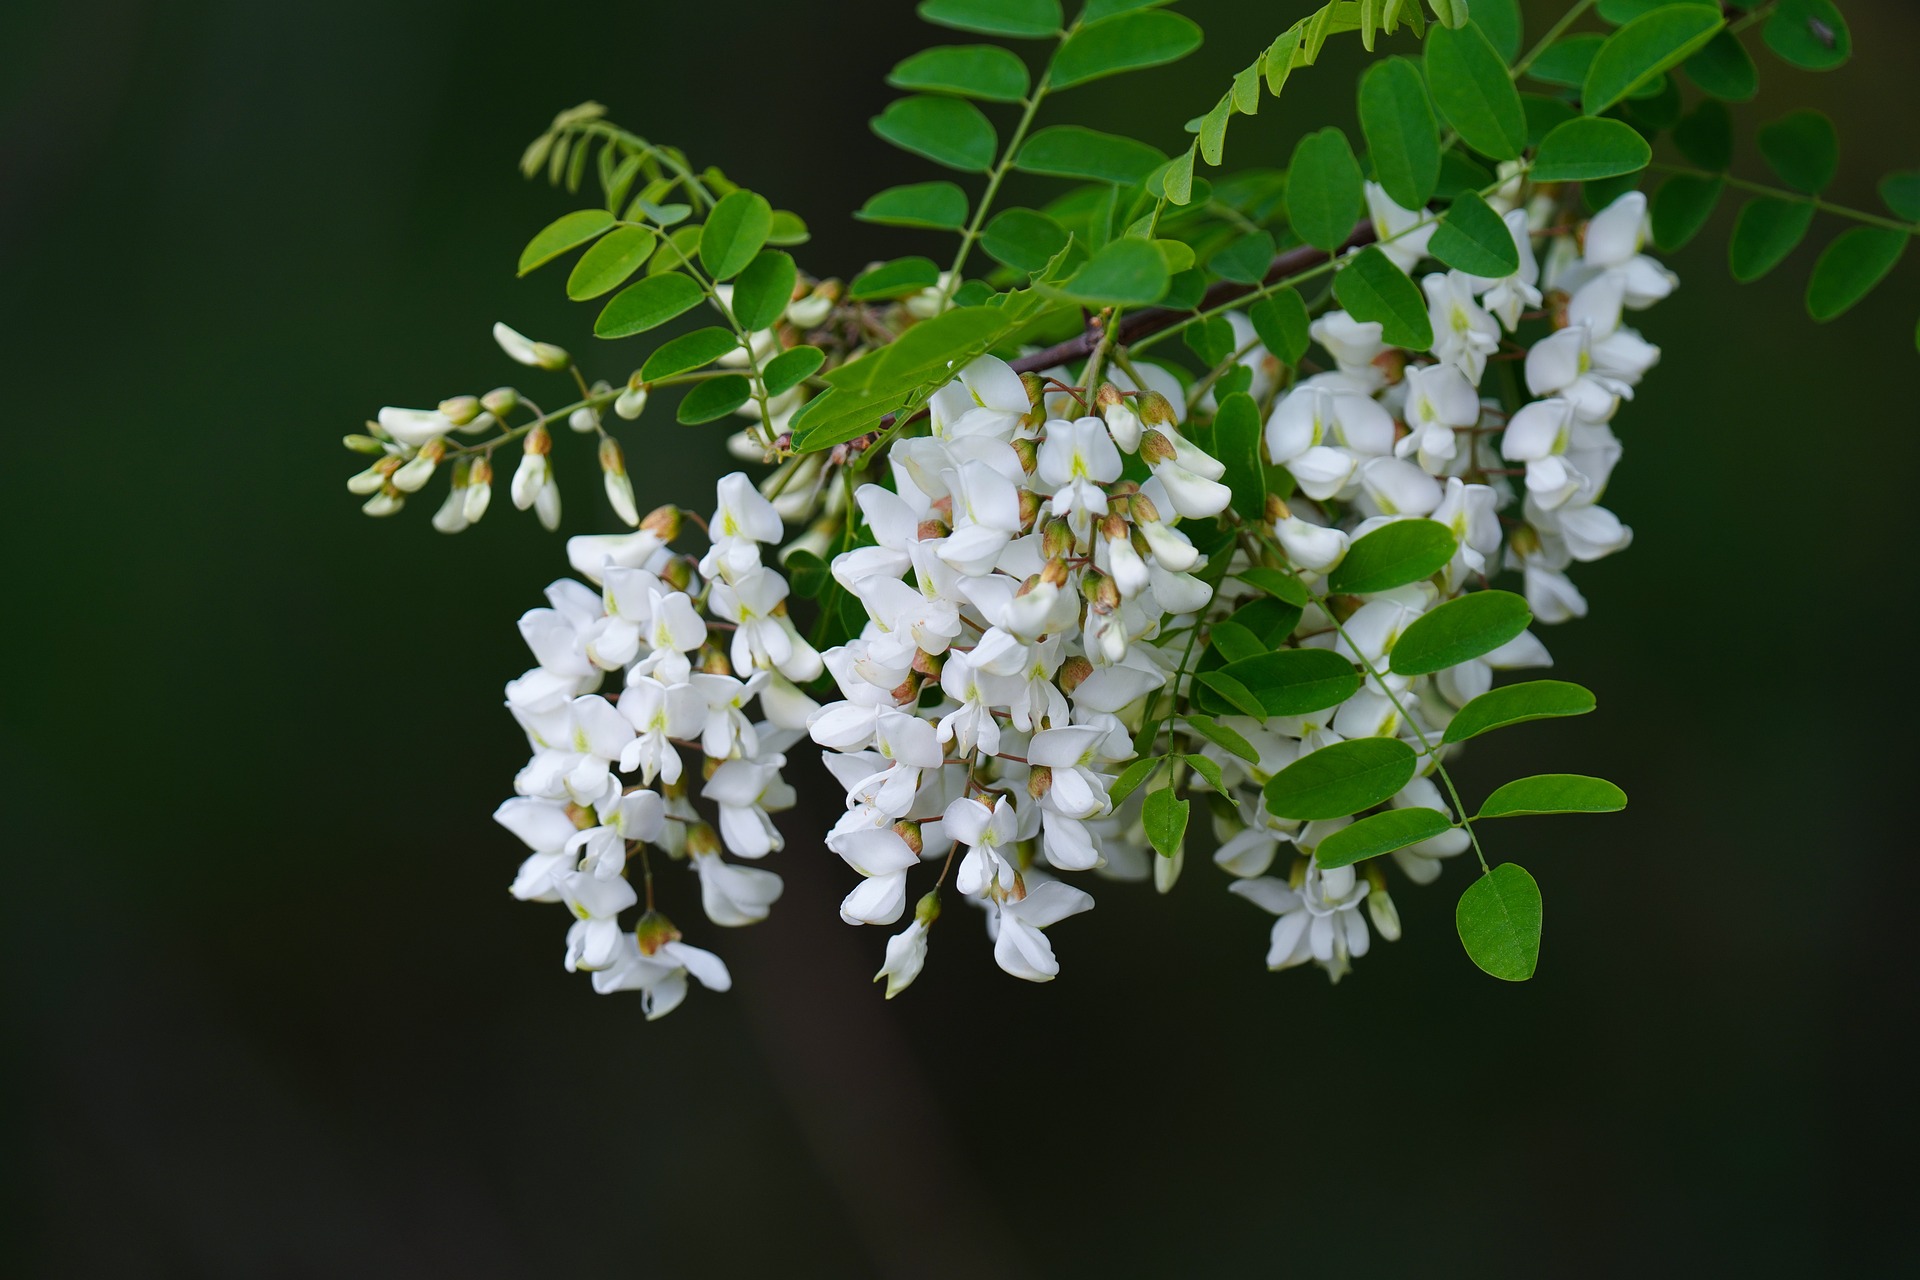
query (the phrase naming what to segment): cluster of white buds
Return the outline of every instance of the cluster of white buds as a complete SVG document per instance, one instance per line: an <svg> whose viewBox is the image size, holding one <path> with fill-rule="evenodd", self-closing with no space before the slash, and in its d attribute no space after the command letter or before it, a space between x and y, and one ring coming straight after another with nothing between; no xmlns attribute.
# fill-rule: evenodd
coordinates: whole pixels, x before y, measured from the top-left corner
<svg viewBox="0 0 1920 1280"><path fill-rule="evenodd" d="M795 687L822 674L822 659L786 616L786 579L761 559L761 547L782 538L780 518L744 475L721 479L706 553L697 559L673 551L683 513L672 507L654 511L632 533L569 539L569 562L589 583L564 578L547 588L548 606L526 612L518 625L538 664L506 686L507 706L526 732L533 753L495 817L531 849L510 889L517 899L564 902L575 918L566 940L565 968L591 971L597 992L640 990L648 1018L662 1016L685 998L688 975L711 989L724 990L731 980L719 957L688 944L655 905L650 849L692 867L708 920L731 928L764 919L783 888L778 874L724 857L758 861L784 844L769 816L795 802L780 770L817 704ZM629 860L640 862L643 893L635 890ZM644 912L626 928L620 918L638 905Z"/></svg>

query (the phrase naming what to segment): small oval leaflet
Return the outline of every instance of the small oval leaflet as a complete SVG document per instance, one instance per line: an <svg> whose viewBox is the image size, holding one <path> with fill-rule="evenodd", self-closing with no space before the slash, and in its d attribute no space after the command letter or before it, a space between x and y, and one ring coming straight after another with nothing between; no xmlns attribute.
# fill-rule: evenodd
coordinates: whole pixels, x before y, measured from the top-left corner
<svg viewBox="0 0 1920 1280"><path fill-rule="evenodd" d="M1533 720L1581 715L1592 711L1596 704L1594 694L1578 684L1554 680L1538 680L1492 689L1469 701L1448 724L1442 741L1448 743L1460 742L1501 727Z"/></svg>
<svg viewBox="0 0 1920 1280"><path fill-rule="evenodd" d="M1202 30L1185 16L1156 9L1138 9L1083 25L1058 48L1051 65L1049 83L1058 90L1119 73L1165 64L1182 58L1202 44Z"/></svg>
<svg viewBox="0 0 1920 1280"><path fill-rule="evenodd" d="M1568 813L1595 813L1620 811L1628 804L1626 794L1614 784L1603 779L1578 774L1543 774L1515 780L1496 789L1482 805L1476 819Z"/></svg>
<svg viewBox="0 0 1920 1280"><path fill-rule="evenodd" d="M569 299L582 301L597 297L619 286L644 263L658 243L658 235L647 227L623 226L615 228L589 247L575 265L567 281L566 289Z"/></svg>
<svg viewBox="0 0 1920 1280"><path fill-rule="evenodd" d="M1732 276L1740 283L1749 283L1766 275L1783 261L1806 235L1815 214L1814 206L1809 202L1783 200L1770 197L1756 197L1743 205L1737 217L1729 245L1729 265Z"/></svg>
<svg viewBox="0 0 1920 1280"><path fill-rule="evenodd" d="M1580 116L1557 126L1540 144L1530 176L1536 181L1547 182L1592 180L1638 172L1651 162L1651 147L1638 131L1623 122L1608 118Z"/></svg>
<svg viewBox="0 0 1920 1280"><path fill-rule="evenodd" d="M1504 221L1476 192L1465 192L1456 199L1434 232L1429 247L1430 254L1448 266L1474 276L1497 279L1517 273L1520 266L1514 235Z"/></svg>
<svg viewBox="0 0 1920 1280"><path fill-rule="evenodd" d="M1078 126L1062 125L1037 130L1022 146L1012 167L1026 173L1120 183L1143 182L1154 170L1166 162L1166 156L1148 144L1128 138Z"/></svg>
<svg viewBox="0 0 1920 1280"><path fill-rule="evenodd" d="M594 325L595 335L602 338L618 338L649 330L689 310L704 300L704 295L698 284L686 276L675 273L665 273L640 280L615 294L602 310Z"/></svg>
<svg viewBox="0 0 1920 1280"><path fill-rule="evenodd" d="M1404 675L1425 675L1459 665L1500 647L1522 634L1533 618L1523 597L1503 590L1481 590L1449 600L1416 619L1396 641L1391 652L1391 671Z"/></svg>
<svg viewBox="0 0 1920 1280"><path fill-rule="evenodd" d="M749 332L769 329L780 319L789 304L797 278L797 269L791 256L781 250L762 250L739 274L735 282L730 307L740 327Z"/></svg>
<svg viewBox="0 0 1920 1280"><path fill-rule="evenodd" d="M1384 340L1390 344L1423 351L1432 345L1433 335L1427 302L1418 286L1376 246L1369 245L1347 260L1335 277L1335 298L1356 320L1381 322Z"/></svg>
<svg viewBox="0 0 1920 1280"><path fill-rule="evenodd" d="M888 188L872 196L855 216L859 220L879 224L959 231L965 224L970 209L966 193L952 182L934 181Z"/></svg>
<svg viewBox="0 0 1920 1280"><path fill-rule="evenodd" d="M1189 818L1190 804L1188 800L1175 798L1171 787L1148 792L1142 811L1142 821L1150 843L1161 856L1171 858L1181 851Z"/></svg>
<svg viewBox="0 0 1920 1280"><path fill-rule="evenodd" d="M916 10L919 16L930 23L970 32L1016 38L1040 38L1055 35L1062 26L1062 12L1059 0L923 0Z"/></svg>
<svg viewBox="0 0 1920 1280"><path fill-rule="evenodd" d="M895 66L885 82L896 88L951 93L990 101L1017 102L1027 93L1029 78L1025 64L1011 51L996 45L937 46L910 56Z"/></svg>
<svg viewBox="0 0 1920 1280"><path fill-rule="evenodd" d="M571 212L560 217L536 234L528 243L520 255L517 274L524 275L565 252L597 237L615 224L613 215L604 209L585 209Z"/></svg>
<svg viewBox="0 0 1920 1280"><path fill-rule="evenodd" d="M1266 807L1276 816L1308 821L1348 816L1384 802L1406 785L1416 770L1417 758L1412 749L1395 738L1363 738L1332 744L1308 754L1274 775L1263 790Z"/></svg>
<svg viewBox="0 0 1920 1280"><path fill-rule="evenodd" d="M1501 863L1474 881L1459 899L1456 909L1456 927L1467 954L1480 969L1497 978L1515 983L1529 979L1537 968L1542 929L1543 905L1537 881L1517 863Z"/></svg>
<svg viewBox="0 0 1920 1280"><path fill-rule="evenodd" d="M1583 113L1596 117L1701 49L1726 23L1717 5L1671 4L1645 13L1615 31L1596 52L1581 89Z"/></svg>
<svg viewBox="0 0 1920 1280"><path fill-rule="evenodd" d="M715 281L728 280L740 272L758 255L772 228L772 210L768 200L754 192L738 190L720 199L710 212L703 228L698 252L702 264Z"/></svg>
<svg viewBox="0 0 1920 1280"><path fill-rule="evenodd" d="M1902 255L1911 236L1889 228L1855 227L1844 232L1827 246L1816 263L1805 294L1808 313L1817 321L1826 322L1850 309L1886 277Z"/></svg>
<svg viewBox="0 0 1920 1280"><path fill-rule="evenodd" d="M984 172L992 165L998 143L996 131L984 115L968 101L923 95L895 100L869 122L874 133L891 144L945 166L966 172Z"/></svg>
<svg viewBox="0 0 1920 1280"><path fill-rule="evenodd" d="M697 425L729 415L747 403L752 394L751 382L743 375L728 374L695 385L681 401L677 409L676 420L685 425Z"/></svg>
<svg viewBox="0 0 1920 1280"><path fill-rule="evenodd" d="M1330 126L1306 135L1296 144L1289 167L1288 211L1294 229L1307 243L1330 252L1338 249L1351 233L1357 218L1364 212L1363 177L1344 132Z"/></svg>
<svg viewBox="0 0 1920 1280"><path fill-rule="evenodd" d="M1390 57L1370 67L1361 79L1359 93L1360 120L1377 180L1390 197L1405 209L1420 209L1432 198L1440 173L1439 135L1424 81L1416 64L1403 57Z"/></svg>
<svg viewBox="0 0 1920 1280"><path fill-rule="evenodd" d="M1328 576L1328 591L1337 594L1366 594L1388 590L1432 576L1450 563L1458 544L1449 529L1435 521L1423 519L1393 521L1354 541L1345 558Z"/></svg>
<svg viewBox="0 0 1920 1280"><path fill-rule="evenodd" d="M1431 808L1412 807L1387 810L1364 818L1325 837L1314 851L1314 859L1323 869L1345 866L1430 839L1451 829L1454 824L1447 815Z"/></svg>
<svg viewBox="0 0 1920 1280"><path fill-rule="evenodd" d="M803 345L791 348L777 355L765 365L762 371L768 396L777 396L791 389L818 370L824 364L825 354L819 347Z"/></svg>
<svg viewBox="0 0 1920 1280"><path fill-rule="evenodd" d="M664 344L648 357L641 370L642 381L652 382L700 368L738 348L739 340L730 329L715 326L703 328L675 338Z"/></svg>
<svg viewBox="0 0 1920 1280"><path fill-rule="evenodd" d="M1428 32L1424 65L1432 97L1440 112L1471 148L1495 160L1513 160L1521 154L1526 140L1525 116L1506 64L1477 26L1470 24L1459 28L1436 27Z"/></svg>
<svg viewBox="0 0 1920 1280"><path fill-rule="evenodd" d="M1274 651L1228 663L1221 671L1250 691L1269 715L1301 715L1339 705L1359 689L1361 679L1352 662L1329 649L1299 648Z"/></svg>
<svg viewBox="0 0 1920 1280"><path fill-rule="evenodd" d="M894 260L856 276L848 286L848 297L856 301L903 297L936 285L940 269L931 259L921 256L912 256Z"/></svg>
<svg viewBox="0 0 1920 1280"><path fill-rule="evenodd" d="M1838 170L1839 158L1837 133L1830 119L1816 110L1797 110L1763 126L1757 131L1756 141L1767 163L1786 185L1808 194L1818 194L1833 182Z"/></svg>

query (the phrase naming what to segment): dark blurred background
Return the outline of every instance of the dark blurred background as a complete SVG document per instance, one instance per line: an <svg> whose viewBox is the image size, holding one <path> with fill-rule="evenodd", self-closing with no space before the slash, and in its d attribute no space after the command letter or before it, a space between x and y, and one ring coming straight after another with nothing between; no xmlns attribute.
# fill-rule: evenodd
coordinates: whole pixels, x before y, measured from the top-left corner
<svg viewBox="0 0 1920 1280"><path fill-rule="evenodd" d="M952 910L919 985L891 1004L870 984L883 936L834 919L849 875L816 841L829 795L788 816L787 895L768 924L715 937L677 870L665 888L691 939L722 951L738 981L655 1024L560 969L564 913L505 895L519 846L488 819L523 753L498 691L525 663L512 621L563 568L562 544L506 505L456 540L427 527L436 498L383 523L359 515L338 438L383 403L424 404L512 377L486 333L494 318L580 350L592 371L620 378L647 344L598 351L553 271L515 281L518 246L571 202L513 167L553 111L588 97L802 213L815 231L800 260L820 275L943 244L847 217L874 189L939 174L868 135L888 66L941 35L900 5L851 5L29 0L0 17L0 323L6 379L7 670L0 755L9 872L0 904L7 1070L0 1271L25 1276L978 1276L1889 1271L1912 1266L1911 894L1909 604L1917 255L1861 308L1823 328L1799 312L1811 244L1760 286L1731 286L1722 260L1730 210L1673 262L1685 287L1642 321L1670 355L1618 422L1630 450L1608 499L1637 529L1632 551L1583 572L1595 616L1547 635L1565 673L1600 692L1601 715L1489 739L1464 768L1474 786L1539 767L1603 773L1634 796L1624 816L1514 824L1497 837L1541 879L1550 918L1540 976L1518 988L1477 975L1452 937L1461 866L1436 891L1398 893L1408 932L1332 990L1318 972L1265 972L1267 917L1230 897L1202 858L1168 899L1120 885L1056 932L1064 980L1037 988L999 974L972 913ZM1880 172L1920 165L1919 12L1904 0L1847 0L1858 55L1827 78L1762 59L1762 102L1738 110L1746 129L1795 105L1832 111L1846 150L1837 198L1869 208ZM1208 44L1182 66L1073 91L1051 118L1104 124L1165 146L1303 5L1193 0ZM1346 42L1230 137L1230 162L1280 164L1300 131L1353 118ZM723 434L652 414L624 432L642 503L709 500ZM605 520L581 455L566 474L570 533ZM1528 4L1531 37L1558 9Z"/></svg>

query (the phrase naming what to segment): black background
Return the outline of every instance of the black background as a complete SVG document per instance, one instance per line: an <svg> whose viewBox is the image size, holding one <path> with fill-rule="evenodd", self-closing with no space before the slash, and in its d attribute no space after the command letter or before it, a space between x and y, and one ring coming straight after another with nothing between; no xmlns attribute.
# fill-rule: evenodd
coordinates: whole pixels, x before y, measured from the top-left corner
<svg viewBox="0 0 1920 1280"><path fill-rule="evenodd" d="M507 507L453 541L428 529L429 502L384 523L357 514L338 437L383 403L420 404L509 377L486 332L494 318L571 346L616 380L646 348L598 349L551 273L513 279L516 250L567 198L514 173L520 148L555 110L588 96L805 215L816 233L801 262L823 276L940 243L847 218L873 189L937 174L866 133L892 62L939 36L898 5L70 1L10 6L1 24L0 304L8 647L0 753L4 790L5 1210L12 1274L94 1276L959 1275L1550 1274L1911 1267L1910 822L1915 260L1841 322L1816 328L1798 310L1813 244L1760 286L1731 286L1721 258L1730 212L1672 262L1685 286L1643 324L1669 355L1617 423L1629 448L1608 500L1637 530L1633 549L1580 575L1595 616L1546 636L1565 673L1600 692L1600 715L1489 740L1463 768L1472 788L1543 767L1605 774L1634 796L1623 816L1516 823L1497 837L1544 885L1549 929L1538 979L1512 988L1473 972L1451 934L1459 877L1397 894L1408 930L1333 990L1317 972L1265 973L1267 923L1197 858L1174 894L1096 885L1099 909L1056 930L1063 980L1037 988L1000 975L970 912L942 921L920 984L890 1004L869 983L883 939L833 918L849 876L814 838L834 803L820 773L774 865L790 886L769 924L714 938L678 869L666 881L693 939L723 952L738 982L656 1023L560 971L562 914L505 896L518 845L488 820L522 753L497 691L525 662L512 621L563 566L559 542ZM1763 97L1742 122L1819 104L1841 124L1844 200L1868 208L1879 172L1920 165L1912 66L1920 13L1896 0L1851 0L1856 60L1829 78L1763 61ZM1302 5L1194 2L1208 45L1181 67L1074 91L1053 114L1165 145ZM1277 164L1304 129L1351 120L1352 58L1338 52L1231 134L1229 162ZM721 436L653 414L624 432L642 504L709 501ZM566 463L570 533L601 521L585 456Z"/></svg>

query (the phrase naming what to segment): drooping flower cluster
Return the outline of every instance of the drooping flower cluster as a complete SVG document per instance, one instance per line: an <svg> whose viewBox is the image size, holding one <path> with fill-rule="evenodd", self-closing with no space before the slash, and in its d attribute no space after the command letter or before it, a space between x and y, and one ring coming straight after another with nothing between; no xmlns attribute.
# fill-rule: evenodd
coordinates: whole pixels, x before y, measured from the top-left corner
<svg viewBox="0 0 1920 1280"><path fill-rule="evenodd" d="M795 686L820 676L821 658L786 615L787 580L761 559L761 547L782 539L780 517L741 472L721 479L706 554L697 561L673 551L681 514L670 508L655 512L634 533L569 539L569 563L589 583L563 578L547 588L548 606L527 612L518 624L537 664L506 686L507 707L525 731L533 753L495 817L530 848L510 891L522 900L563 902L575 918L566 938L565 967L591 972L597 992L640 990L648 1018L667 1013L685 997L688 976L717 991L731 984L722 960L681 940L678 930L655 909L650 847L692 867L706 915L717 926L740 926L764 919L783 889L779 875L752 864L784 846L770 816L795 802L780 770L816 704ZM641 865L645 912L624 929L620 917L643 903L633 884L635 860Z"/></svg>

